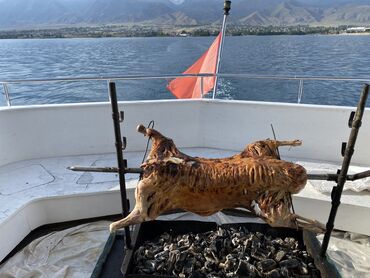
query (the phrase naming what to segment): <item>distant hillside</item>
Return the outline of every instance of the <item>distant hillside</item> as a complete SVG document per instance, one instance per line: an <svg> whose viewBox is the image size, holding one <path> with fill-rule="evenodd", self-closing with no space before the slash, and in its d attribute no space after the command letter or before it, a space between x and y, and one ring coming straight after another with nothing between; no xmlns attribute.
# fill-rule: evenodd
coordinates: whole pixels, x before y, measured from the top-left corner
<svg viewBox="0 0 370 278"><path fill-rule="evenodd" d="M163 25L194 25L220 23L222 15L223 0L89 0L0 0L0 29L12 29L66 26L77 25L94 25L124 23ZM256 0L233 0L230 20L236 24L258 26L277 25L339 25L343 24L354 25L370 25L370 0Z"/></svg>

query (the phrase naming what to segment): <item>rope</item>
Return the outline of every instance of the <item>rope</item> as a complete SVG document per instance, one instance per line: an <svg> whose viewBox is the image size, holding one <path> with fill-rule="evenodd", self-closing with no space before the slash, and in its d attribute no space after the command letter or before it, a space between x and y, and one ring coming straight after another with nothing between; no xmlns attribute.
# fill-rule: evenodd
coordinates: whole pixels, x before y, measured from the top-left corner
<svg viewBox="0 0 370 278"><path fill-rule="evenodd" d="M147 141L146 148L142 161L141 165L142 164L143 164L145 160L148 150L150 139L150 138L149 136ZM147 128L154 128L154 124L155 124L154 120L151 120L148 125Z"/></svg>
<svg viewBox="0 0 370 278"><path fill-rule="evenodd" d="M145 151L142 161L141 165L142 164L143 164L147 155L148 149L149 147L150 137L148 137ZM147 128L154 128L154 124L155 124L154 120L151 120L148 125ZM142 180L143 174L142 172L139 177L139 181Z"/></svg>
<svg viewBox="0 0 370 278"><path fill-rule="evenodd" d="M276 140L276 135L274 129L273 124L270 124L272 131L275 142ZM281 159L279 151L279 150L278 146L276 149L278 158L280 160Z"/></svg>

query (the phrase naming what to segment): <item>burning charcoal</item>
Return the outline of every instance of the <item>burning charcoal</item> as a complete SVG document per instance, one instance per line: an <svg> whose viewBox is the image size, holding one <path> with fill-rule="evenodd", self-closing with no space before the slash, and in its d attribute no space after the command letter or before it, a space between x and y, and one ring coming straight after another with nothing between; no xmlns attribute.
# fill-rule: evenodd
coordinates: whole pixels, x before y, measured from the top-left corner
<svg viewBox="0 0 370 278"><path fill-rule="evenodd" d="M168 250L164 250L164 251L158 253L154 255L154 259L157 261L162 261L167 260L169 255L169 251Z"/></svg>
<svg viewBox="0 0 370 278"><path fill-rule="evenodd" d="M149 259L153 259L154 258L154 254L153 251L146 249L144 252L144 254L145 258Z"/></svg>
<svg viewBox="0 0 370 278"><path fill-rule="evenodd" d="M180 247L177 249L181 252L183 252L188 250L190 246L189 245L185 245Z"/></svg>
<svg viewBox="0 0 370 278"><path fill-rule="evenodd" d="M279 238L272 240L271 243L276 246L283 246L284 245L284 241L280 238Z"/></svg>
<svg viewBox="0 0 370 278"><path fill-rule="evenodd" d="M216 248L216 252L219 253L221 251L223 243L222 239L216 238L218 239L214 239L216 240L212 242L212 244L214 247L215 250Z"/></svg>
<svg viewBox="0 0 370 278"><path fill-rule="evenodd" d="M238 246L239 244L239 238L235 237L232 239L232 243L234 246Z"/></svg>
<svg viewBox="0 0 370 278"><path fill-rule="evenodd" d="M243 243L243 245L247 248L251 248L252 242L252 240L248 238L246 238Z"/></svg>
<svg viewBox="0 0 370 278"><path fill-rule="evenodd" d="M291 276L288 269L285 267L281 267L280 270L280 272L283 277L288 277L286 278L290 277L291 277Z"/></svg>
<svg viewBox="0 0 370 278"><path fill-rule="evenodd" d="M296 250L298 247L298 242L293 238L285 238L284 242L292 249Z"/></svg>
<svg viewBox="0 0 370 278"><path fill-rule="evenodd" d="M274 246L272 246L270 242L269 242L267 246L266 247L266 251L268 252L268 256L270 257L274 256L274 255L276 252L276 250Z"/></svg>
<svg viewBox="0 0 370 278"><path fill-rule="evenodd" d="M216 265L215 264L215 263L211 261L207 261L204 263L204 267L207 272L210 272L214 270Z"/></svg>
<svg viewBox="0 0 370 278"><path fill-rule="evenodd" d="M253 248L251 249L259 248L261 244L259 238L256 236L254 235L253 234L251 238L250 238L252 242L251 248Z"/></svg>
<svg viewBox="0 0 370 278"><path fill-rule="evenodd" d="M166 267L170 273L173 271L176 261L176 257L179 252L178 250L172 250L174 251L170 251L169 255L168 260L166 263Z"/></svg>
<svg viewBox="0 0 370 278"><path fill-rule="evenodd" d="M195 258L197 262L201 263L203 265L206 260L203 255L204 254L198 253L194 255L194 259Z"/></svg>
<svg viewBox="0 0 370 278"><path fill-rule="evenodd" d="M185 262L185 263L183 267L183 270L182 270L184 274L188 275L192 273L194 269L195 263L195 259L193 258L189 259Z"/></svg>
<svg viewBox="0 0 370 278"><path fill-rule="evenodd" d="M237 267L237 259L235 258L230 254L226 256L226 261L224 263L220 263L219 266L225 273L229 272L233 272Z"/></svg>
<svg viewBox="0 0 370 278"><path fill-rule="evenodd" d="M218 258L217 257L214 253L210 248L205 248L204 252L204 256L207 261L210 261L216 263L218 262Z"/></svg>
<svg viewBox="0 0 370 278"><path fill-rule="evenodd" d="M180 239L182 240L178 241L178 245L179 247L182 246L188 246L189 245L189 241L188 241L184 239Z"/></svg>
<svg viewBox="0 0 370 278"><path fill-rule="evenodd" d="M300 274L304 275L308 274L308 269L306 267L302 266L299 267Z"/></svg>
<svg viewBox="0 0 370 278"><path fill-rule="evenodd" d="M224 248L226 252L230 252L231 249L232 251L232 243L230 239L226 238L225 240L224 238L223 244L223 248Z"/></svg>
<svg viewBox="0 0 370 278"><path fill-rule="evenodd" d="M202 278L206 276L199 271L195 271L193 272L189 275L189 278Z"/></svg>
<svg viewBox="0 0 370 278"><path fill-rule="evenodd" d="M281 267L285 267L289 269L298 268L300 265L299 261L296 259L286 259L288 260L284 260L279 263Z"/></svg>
<svg viewBox="0 0 370 278"><path fill-rule="evenodd" d="M260 271L265 272L267 272L273 270L277 265L275 261L271 259L265 259L267 260L263 260L257 263L257 267Z"/></svg>
<svg viewBox="0 0 370 278"><path fill-rule="evenodd" d="M179 254L177 260L183 262L187 259L188 255L188 252L186 251L180 251L180 256Z"/></svg>
<svg viewBox="0 0 370 278"><path fill-rule="evenodd" d="M266 273L265 277L268 278L278 278L283 277L277 269L275 269L271 271L267 273Z"/></svg>
<svg viewBox="0 0 370 278"><path fill-rule="evenodd" d="M235 250L235 251L238 255L239 260L241 258L242 258L245 253L245 249L247 249L242 245L240 245L236 247Z"/></svg>
<svg viewBox="0 0 370 278"><path fill-rule="evenodd" d="M284 257L286 254L287 253L281 250L277 252L275 256L275 258L276 262L280 262Z"/></svg>
<svg viewBox="0 0 370 278"><path fill-rule="evenodd" d="M163 251L164 249L164 247L162 246L154 246L152 251L153 251L154 254L156 254Z"/></svg>
<svg viewBox="0 0 370 278"><path fill-rule="evenodd" d="M148 260L144 262L144 265L142 269L143 272L148 274L152 274L154 273L156 269L156 265L155 261L151 260Z"/></svg>
<svg viewBox="0 0 370 278"><path fill-rule="evenodd" d="M156 272L161 272L165 270L165 263L163 262L158 262L157 260L156 265L157 263L156 268Z"/></svg>
<svg viewBox="0 0 370 278"><path fill-rule="evenodd" d="M258 239L263 239L264 237L264 235L262 233L258 232L256 232L255 235Z"/></svg>
<svg viewBox="0 0 370 278"><path fill-rule="evenodd" d="M141 245L135 253L134 256L136 261L140 261L144 259L145 258L144 254L145 252L145 248L142 246Z"/></svg>
<svg viewBox="0 0 370 278"><path fill-rule="evenodd" d="M317 278L321 277L320 272L318 269L312 269L310 273L310 276L313 278Z"/></svg>
<svg viewBox="0 0 370 278"><path fill-rule="evenodd" d="M213 272L208 275L207 276L207 277L212 278L219 278L223 277L221 276L217 273Z"/></svg>
<svg viewBox="0 0 370 278"><path fill-rule="evenodd" d="M183 252L179 253L176 253L176 260L174 265L175 269L177 272L181 272L183 267L184 266L187 255L187 253Z"/></svg>
<svg viewBox="0 0 370 278"><path fill-rule="evenodd" d="M156 241L146 242L134 252L134 272L140 274L198 278L209 277L235 278L260 277L278 278L283 277L320 277L320 273L313 264L313 260L305 250L299 249L298 241L292 238L272 238L261 233L254 233L246 232L240 228L220 228L215 231L197 234L189 233L184 235L172 236L166 233L158 237Z"/></svg>
<svg viewBox="0 0 370 278"><path fill-rule="evenodd" d="M253 253L253 250L251 256L257 260L259 261L264 260L268 258L268 253L266 252L267 251L261 248L256 249Z"/></svg>
<svg viewBox="0 0 370 278"><path fill-rule="evenodd" d="M257 270L255 266L247 262L248 261L241 260L239 263L236 273L239 276L252 277L256 277L257 273Z"/></svg>
<svg viewBox="0 0 370 278"><path fill-rule="evenodd" d="M172 251L176 249L176 245L172 243L171 244L166 246L167 248L166 247L167 250Z"/></svg>

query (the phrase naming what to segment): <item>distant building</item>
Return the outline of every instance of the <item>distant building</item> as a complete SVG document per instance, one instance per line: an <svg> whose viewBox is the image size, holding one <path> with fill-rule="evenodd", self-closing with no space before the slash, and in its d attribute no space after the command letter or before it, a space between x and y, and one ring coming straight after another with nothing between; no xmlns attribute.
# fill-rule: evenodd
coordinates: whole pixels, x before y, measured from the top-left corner
<svg viewBox="0 0 370 278"><path fill-rule="evenodd" d="M370 32L370 27L350 27L346 29L346 32L349 33L357 33Z"/></svg>
<svg viewBox="0 0 370 278"><path fill-rule="evenodd" d="M177 35L181 37L187 37L189 34L184 30L179 33Z"/></svg>

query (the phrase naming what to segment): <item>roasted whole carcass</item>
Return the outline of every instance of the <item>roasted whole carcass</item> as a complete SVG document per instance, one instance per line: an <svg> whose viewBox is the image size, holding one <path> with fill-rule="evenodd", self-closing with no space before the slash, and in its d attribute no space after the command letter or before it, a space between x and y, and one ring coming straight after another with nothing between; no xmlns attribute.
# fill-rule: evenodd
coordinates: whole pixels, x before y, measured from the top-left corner
<svg viewBox="0 0 370 278"><path fill-rule="evenodd" d="M280 141L270 140L260 141L250 144L240 153L230 157L219 159L209 159L189 156L179 151L173 141L155 130L139 125L138 131L151 138L153 142L151 151L145 163L141 165L143 172L142 178L138 183L135 194L136 204L132 212L126 218L110 224L110 230L114 231L123 227L155 219L164 212L175 209L181 209L205 216L213 214L223 209L240 207L248 209L274 227L304 228L319 232L324 230L324 226L318 222L301 217L291 212L291 201L290 194L298 193L305 185L307 180L306 170L300 165L278 159L277 148L281 146L300 146L302 141Z"/></svg>

